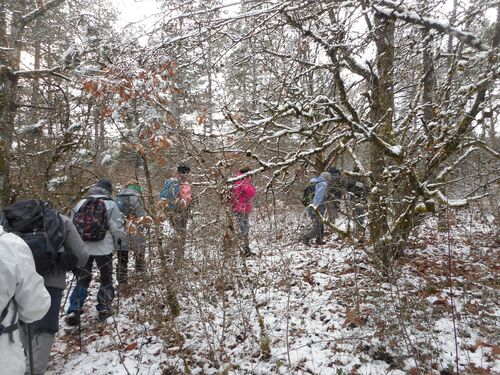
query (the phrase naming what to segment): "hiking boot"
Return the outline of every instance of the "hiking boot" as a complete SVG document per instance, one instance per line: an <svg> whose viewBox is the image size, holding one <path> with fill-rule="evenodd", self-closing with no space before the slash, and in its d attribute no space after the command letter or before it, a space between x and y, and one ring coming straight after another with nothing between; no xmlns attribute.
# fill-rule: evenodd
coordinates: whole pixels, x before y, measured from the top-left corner
<svg viewBox="0 0 500 375"><path fill-rule="evenodd" d="M302 236L301 241L305 246L309 247L310 245L309 239L305 237L303 237Z"/></svg>
<svg viewBox="0 0 500 375"><path fill-rule="evenodd" d="M98 321L104 321L109 317L113 315L113 311L111 310L100 310L102 311L98 311Z"/></svg>
<svg viewBox="0 0 500 375"><path fill-rule="evenodd" d="M70 312L70 313L66 315L65 320L68 326L77 326L80 322L80 313L78 312Z"/></svg>
<svg viewBox="0 0 500 375"><path fill-rule="evenodd" d="M325 241L317 239L316 241L316 245L325 245L326 243Z"/></svg>

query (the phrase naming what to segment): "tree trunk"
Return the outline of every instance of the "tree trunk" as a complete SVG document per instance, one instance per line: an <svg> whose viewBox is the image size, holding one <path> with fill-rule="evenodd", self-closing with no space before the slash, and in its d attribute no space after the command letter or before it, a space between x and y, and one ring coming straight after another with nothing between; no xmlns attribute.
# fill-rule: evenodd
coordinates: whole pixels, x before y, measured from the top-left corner
<svg viewBox="0 0 500 375"><path fill-rule="evenodd" d="M378 135L389 142L392 140L394 99L393 88L394 38L395 24L393 20L385 19L375 16L375 24L374 33L377 50L377 62L378 80L373 80L372 87L371 121L378 125ZM394 253L393 243L383 239L388 230L387 204L389 191L389 185L383 174L387 164L384 155L384 149L373 141L370 145L370 169L374 179L377 183L370 196L370 239L374 246L374 252L382 261L384 268L388 267Z"/></svg>
<svg viewBox="0 0 500 375"><path fill-rule="evenodd" d="M447 231L448 227L447 219L446 214L446 209L439 209L437 215L437 229L439 232L443 232ZM452 35L448 36L447 49L447 70L451 69L452 61L453 39ZM452 13L450 21L451 26L455 20L456 16L457 9L457 5L458 0L453 0L453 4ZM450 95L448 90L447 97L445 103L447 103ZM424 114L425 116L425 111Z"/></svg>
<svg viewBox="0 0 500 375"><path fill-rule="evenodd" d="M40 85L40 81L38 77L34 77L32 81L31 88L31 100L30 119L33 124L37 123L39 119L39 112L40 96L39 89ZM34 32L34 69L39 70L41 66L41 46L40 35L41 23L38 18L35 23Z"/></svg>

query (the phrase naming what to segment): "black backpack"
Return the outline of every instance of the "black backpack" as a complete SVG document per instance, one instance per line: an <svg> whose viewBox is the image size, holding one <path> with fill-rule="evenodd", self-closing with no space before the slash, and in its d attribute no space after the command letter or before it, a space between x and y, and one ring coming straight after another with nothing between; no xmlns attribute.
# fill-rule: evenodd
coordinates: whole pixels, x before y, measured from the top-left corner
<svg viewBox="0 0 500 375"><path fill-rule="evenodd" d="M100 241L104 239L106 234L109 229L108 218L106 206L103 198L99 198L89 197L81 206L75 214L73 218L73 222L83 241Z"/></svg>
<svg viewBox="0 0 500 375"><path fill-rule="evenodd" d="M11 205L3 210L2 224L6 232L11 232L22 238L28 245L32 252L35 263L36 271L41 275L47 274L56 264L64 267L60 262L62 255L58 251L64 245L65 235L64 225L60 216L55 209L51 207L49 203L37 200L24 200Z"/></svg>
<svg viewBox="0 0 500 375"><path fill-rule="evenodd" d="M304 188L303 193L302 202L305 207L309 206L312 202L314 197L316 185L315 183L310 183Z"/></svg>

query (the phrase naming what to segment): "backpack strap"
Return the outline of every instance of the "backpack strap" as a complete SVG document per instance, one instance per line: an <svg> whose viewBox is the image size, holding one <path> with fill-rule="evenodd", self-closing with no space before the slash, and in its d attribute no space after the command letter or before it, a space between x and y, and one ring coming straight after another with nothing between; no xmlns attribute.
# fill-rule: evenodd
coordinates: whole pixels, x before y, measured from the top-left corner
<svg viewBox="0 0 500 375"><path fill-rule="evenodd" d="M6 326L1 323L0 324L0 335L7 333L9 336L9 341L14 344L13 333L14 331L18 329L17 315L17 311L18 309L17 304L13 297L12 297L7 304L0 315L0 322L4 320L9 310L9 307L12 302L14 308L14 312L10 326Z"/></svg>

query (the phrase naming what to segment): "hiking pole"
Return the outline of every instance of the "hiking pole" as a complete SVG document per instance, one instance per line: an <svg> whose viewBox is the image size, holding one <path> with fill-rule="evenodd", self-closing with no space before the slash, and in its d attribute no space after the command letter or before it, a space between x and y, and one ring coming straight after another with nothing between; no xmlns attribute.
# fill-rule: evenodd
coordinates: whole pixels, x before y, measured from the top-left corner
<svg viewBox="0 0 500 375"><path fill-rule="evenodd" d="M77 274L73 273L73 277L70 283L68 290L68 292L65 298L64 302L62 306L64 312L65 307L71 291L74 281L76 277L76 275Z"/></svg>
<svg viewBox="0 0 500 375"><path fill-rule="evenodd" d="M120 256L123 257L122 250L122 241L120 238L118 241L119 248L118 259L118 268L120 268ZM119 312L120 306L120 283L118 283L117 292L117 313ZM120 271L123 273L123 269ZM119 277L123 277L123 274L122 275ZM122 267L124 265L122 264L121 264ZM123 262L123 258L122 258L122 262Z"/></svg>
<svg viewBox="0 0 500 375"><path fill-rule="evenodd" d="M33 351L32 341L33 337L32 332L32 324L27 322L28 347L29 363L30 371L30 375L35 375L34 370Z"/></svg>
<svg viewBox="0 0 500 375"><path fill-rule="evenodd" d="M77 278L77 282L76 286L77 290L77 298L78 302L77 306L78 310L78 319L77 317L78 325L79 341L80 353L82 350L82 344L81 316L81 305L80 307L81 299L80 301L81 290L78 284L78 276Z"/></svg>

